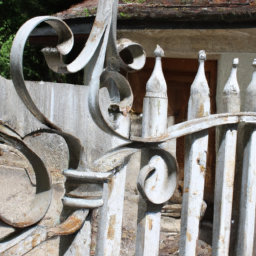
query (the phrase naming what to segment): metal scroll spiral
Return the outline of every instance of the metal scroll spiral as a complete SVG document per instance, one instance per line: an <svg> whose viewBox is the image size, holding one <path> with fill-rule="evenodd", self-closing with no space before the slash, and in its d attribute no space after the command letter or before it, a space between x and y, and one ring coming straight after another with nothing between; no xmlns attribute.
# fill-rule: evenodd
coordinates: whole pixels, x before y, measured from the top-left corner
<svg viewBox="0 0 256 256"><path fill-rule="evenodd" d="M176 183L177 164L175 158L156 144L153 146L149 142L142 145L136 142L135 138L132 142L129 137L119 133L114 129L108 115L108 109L114 108L118 110L125 118L129 118L127 114L132 107L133 99L133 94L130 85L126 78L119 73L119 69L121 68L128 72L134 72L143 68L146 58L143 48L138 44L134 43L127 39L122 39L116 42L116 23L118 0L100 0L98 4L97 13L91 33L87 42L84 48L76 59L68 65L63 62L62 55L68 54L72 48L74 43L74 37L69 27L61 20L55 17L45 16L33 18L25 23L16 34L11 51L11 73L14 86L19 96L31 113L41 122L64 137L66 133L48 119L38 108L31 97L28 91L24 80L23 71L23 53L26 42L30 34L36 26L43 22L48 23L56 32L58 36L58 45L54 48L46 48L42 50L49 68L58 73L74 73L84 68L88 71L88 81L90 86L88 100L89 108L93 119L102 130L114 136L124 139L129 143L134 142L130 147L138 148L147 152L151 160L142 170L138 179L138 185L139 189L146 199L156 204L161 204L169 199L172 195L175 189ZM100 91L101 89L110 91L110 87L114 84L117 92L106 105L102 106ZM130 50L133 60L132 64L126 64L119 55L119 52L126 49ZM158 187L157 192L152 192L152 186ZM160 159L160 167L155 163ZM112 154L118 154L119 150L117 150ZM157 179L158 173L161 180ZM77 168L74 163L72 167Z"/></svg>

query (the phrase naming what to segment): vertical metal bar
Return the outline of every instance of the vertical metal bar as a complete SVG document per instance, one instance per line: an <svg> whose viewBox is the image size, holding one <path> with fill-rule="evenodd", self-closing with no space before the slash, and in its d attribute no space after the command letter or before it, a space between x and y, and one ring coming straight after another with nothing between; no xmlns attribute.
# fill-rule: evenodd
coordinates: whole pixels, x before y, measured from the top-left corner
<svg viewBox="0 0 256 256"><path fill-rule="evenodd" d="M158 256L159 252L159 242L161 223L161 213L162 205L155 205L149 202L148 202L146 207L146 211L144 214L143 218L139 221L137 229L136 244L136 251L135 255L137 256L141 255L142 256L152 256L150 255Z"/></svg>
<svg viewBox="0 0 256 256"><path fill-rule="evenodd" d="M127 164L123 166L121 170L114 175L108 182L104 184L103 189L103 199L104 203L100 211L100 219L98 235L96 250L95 255L98 256L119 256L120 254L121 237L122 231L122 226L123 208L124 202L125 184L126 178ZM122 134L129 134L130 122L120 122L118 128L119 132ZM121 117L117 114L119 119Z"/></svg>
<svg viewBox="0 0 256 256"><path fill-rule="evenodd" d="M103 191L103 196L104 204L100 211L100 219L97 244L95 255L98 256L119 256L120 254L121 235L122 229L123 205L124 200L125 182L127 165L126 165L111 178L109 182L104 184Z"/></svg>
<svg viewBox="0 0 256 256"><path fill-rule="evenodd" d="M243 158L242 181L240 203L239 225L237 245L236 250L236 255L238 256L242 255L251 256L253 252L254 231L255 221L255 214L256 192L256 159L255 155L256 151L256 129L255 125L249 124L244 126L244 153ZM256 60L255 58L253 64L254 70L251 83L248 86L246 91L245 106L245 111L251 111L256 112L256 104L255 100L256 92Z"/></svg>
<svg viewBox="0 0 256 256"><path fill-rule="evenodd" d="M152 74L146 86L146 95L144 99L143 106L142 137L157 137L166 134L167 130L167 109L168 105L167 92L167 87L165 79L162 70L161 58L164 54L163 50L158 46L155 51L156 59L155 67ZM159 244L161 221L161 212L162 204L160 205L152 204L151 202L147 202L146 211L138 223L136 242L136 256L158 256L159 252ZM144 200L141 197L140 200Z"/></svg>
<svg viewBox="0 0 256 256"><path fill-rule="evenodd" d="M237 131L237 124L234 125L228 125L223 127L221 132L222 136L217 158L215 189L214 204L214 214L213 231L212 254L214 256L227 256L229 253L229 247L232 209L234 179L236 155ZM238 59L233 59L233 67L229 78L224 88L223 95L223 113L234 113L240 111L240 91L237 79L237 73Z"/></svg>
<svg viewBox="0 0 256 256"><path fill-rule="evenodd" d="M204 182L208 144L208 130L202 131L186 136L185 160L184 177L184 186L182 206L181 228L180 241L180 249L179 256L195 256L196 252L196 242L198 238L200 213L201 207L203 201L204 187ZM210 115L210 108L209 89L204 70L204 62L206 59L206 55L204 51L199 51L199 68L196 76L191 88L188 110L188 120L205 116Z"/></svg>

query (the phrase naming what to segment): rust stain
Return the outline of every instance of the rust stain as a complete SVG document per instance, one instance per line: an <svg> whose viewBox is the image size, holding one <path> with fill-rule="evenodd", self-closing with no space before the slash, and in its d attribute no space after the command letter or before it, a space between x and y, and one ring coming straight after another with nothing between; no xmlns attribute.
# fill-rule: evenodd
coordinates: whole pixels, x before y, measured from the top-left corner
<svg viewBox="0 0 256 256"><path fill-rule="evenodd" d="M225 242L224 236L220 236L219 239L223 245Z"/></svg>
<svg viewBox="0 0 256 256"><path fill-rule="evenodd" d="M37 246L39 241L38 242L38 238L40 238L40 236L41 235L37 234L33 236L33 240L31 242L32 248L36 247Z"/></svg>
<svg viewBox="0 0 256 256"><path fill-rule="evenodd" d="M94 35L90 40L92 42L94 42L96 40L97 36L98 35Z"/></svg>
<svg viewBox="0 0 256 256"><path fill-rule="evenodd" d="M36 137L41 135L43 133L36 133L32 135L32 137Z"/></svg>
<svg viewBox="0 0 256 256"><path fill-rule="evenodd" d="M189 188L186 188L184 191L184 193L188 193L189 192Z"/></svg>
<svg viewBox="0 0 256 256"><path fill-rule="evenodd" d="M31 222L26 222L12 223L13 226L18 228L22 228L30 226L33 224L34 224L32 220Z"/></svg>
<svg viewBox="0 0 256 256"><path fill-rule="evenodd" d="M0 156L3 156L4 154L4 152L1 148L0 150Z"/></svg>
<svg viewBox="0 0 256 256"><path fill-rule="evenodd" d="M115 215L111 215L110 218L108 230L107 237L107 239L112 240L114 239L115 235L115 229L116 219L116 215L114 214Z"/></svg>
<svg viewBox="0 0 256 256"><path fill-rule="evenodd" d="M104 26L104 22L100 22L96 20L94 22L94 26L98 28L103 28Z"/></svg>
<svg viewBox="0 0 256 256"><path fill-rule="evenodd" d="M189 242L191 242L192 238L191 239L191 235L188 231L187 233L187 237Z"/></svg>
<svg viewBox="0 0 256 256"><path fill-rule="evenodd" d="M228 168L226 179L227 177L227 186L229 187L233 187L234 183L234 174L232 170L233 170L234 166L234 161L230 160L228 163L228 165L227 170Z"/></svg>
<svg viewBox="0 0 256 256"><path fill-rule="evenodd" d="M204 117L205 116L204 113L204 104L200 104L198 112L198 117Z"/></svg>
<svg viewBox="0 0 256 256"><path fill-rule="evenodd" d="M47 236L50 237L56 236L59 235L67 235L72 234L81 228L82 224L83 224L83 220L73 215L72 215L64 222L58 226L53 228L49 229Z"/></svg>
<svg viewBox="0 0 256 256"><path fill-rule="evenodd" d="M153 224L153 220L149 217L148 216L148 221L149 225L148 223L149 227L149 230L152 230Z"/></svg>
<svg viewBox="0 0 256 256"><path fill-rule="evenodd" d="M108 198L112 197L111 196L114 184L114 182L113 178L109 180L108 183L108 191L109 189Z"/></svg>
<svg viewBox="0 0 256 256"><path fill-rule="evenodd" d="M200 169L201 173L204 173L205 171L205 169L203 165L200 165Z"/></svg>
<svg viewBox="0 0 256 256"><path fill-rule="evenodd" d="M155 186L154 186L150 189L153 190L155 189Z"/></svg>

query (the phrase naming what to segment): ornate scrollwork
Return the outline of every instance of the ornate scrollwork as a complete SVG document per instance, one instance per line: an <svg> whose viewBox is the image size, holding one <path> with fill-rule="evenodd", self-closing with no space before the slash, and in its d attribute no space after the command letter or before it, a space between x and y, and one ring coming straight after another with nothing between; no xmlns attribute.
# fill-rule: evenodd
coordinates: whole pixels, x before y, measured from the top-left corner
<svg viewBox="0 0 256 256"><path fill-rule="evenodd" d="M41 220L47 211L51 201L52 193L50 176L42 160L23 142L21 138L5 125L0 124L0 147L4 154L6 152L11 152L27 163L25 166L26 172L35 173L35 182L32 183L31 174L29 175L30 179L29 184L32 184L26 189L30 192L29 187L34 187L33 183L35 183L36 188L31 190L35 192L34 197L27 200L27 196L25 193L21 194L17 185L16 190L18 191L9 190L9 193L7 187L6 192L0 196L1 202L5 202L5 205L0 207L0 219L4 222L14 227L22 228L30 226ZM18 173L22 176L22 171L15 172L15 166L9 170L7 166L8 172L6 175L6 179L3 186L9 186L16 182L19 183L22 177L14 177L12 176ZM31 167L32 171L28 171ZM23 202L19 202L22 198ZM22 207L18 207L19 203Z"/></svg>
<svg viewBox="0 0 256 256"><path fill-rule="evenodd" d="M128 80L118 72L121 68L128 72L134 72L144 67L146 56L142 46L127 39L116 40L116 16L118 0L100 0L98 6L97 13L91 33L85 47L76 59L70 64L64 64L62 56L70 52L74 43L72 31L62 20L51 16L36 17L26 22L19 30L14 40L11 53L11 71L13 83L19 96L31 113L43 124L50 128L47 132L56 133L64 138L69 148L69 169L62 172L66 177L92 183L107 183L126 166L129 159L134 153L141 151L145 155L146 163L142 164L142 168L138 176L137 186L142 196L151 204L160 206L172 196L176 187L176 183L178 168L175 158L159 145L171 139L200 131L219 125L242 122L255 122L255 113L240 113L212 115L195 119L167 128L167 90L161 66L162 49L158 47L156 51L157 64L147 86L146 102L148 112L143 113L144 117L149 113L144 125L152 124L150 115L154 116L153 107L158 106L158 112L165 108L166 112L158 119L154 120L155 129L158 123L163 126L162 131L153 133L150 127L141 137L131 136L130 130L124 132L120 129L116 116L122 117L122 122L130 126L129 112L133 103L133 94ZM58 35L58 45L54 48L46 48L42 50L49 68L58 73L74 73L85 68L87 73L87 81L89 85L88 105L93 120L103 131L126 141L128 145L114 150L97 160L91 168L79 165L83 145L76 137L62 130L41 112L31 97L24 81L22 64L24 47L31 31L43 21L53 27ZM42 161L29 147L24 144L19 136L6 126L0 124L0 141L8 147L13 147L25 157L34 169L36 178L36 195L29 211L18 213L10 219L2 207L0 211L0 219L14 227L27 227L38 223L44 216L49 206L51 199L51 182L49 174ZM65 196L62 203L70 207L79 208L69 218L58 226L53 228L35 227L14 239L0 245L0 252L7 250L16 244L24 242L26 237L32 234L39 236L38 244L54 236L74 233L80 229L86 218L90 209L102 206L104 199L91 200L72 198ZM121 51L129 51L131 61L127 64L122 58ZM200 52L199 59L205 60L205 52ZM106 91L108 97L102 97ZM207 83L205 78L205 88ZM16 209L11 209L14 213Z"/></svg>

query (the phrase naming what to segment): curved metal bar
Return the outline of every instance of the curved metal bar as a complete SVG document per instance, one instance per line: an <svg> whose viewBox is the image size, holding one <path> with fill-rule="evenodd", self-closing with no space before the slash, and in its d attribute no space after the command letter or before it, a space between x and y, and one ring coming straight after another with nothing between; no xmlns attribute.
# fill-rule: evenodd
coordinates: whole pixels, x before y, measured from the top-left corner
<svg viewBox="0 0 256 256"><path fill-rule="evenodd" d="M14 238L9 241L8 241L1 243L0 244L0 253L1 253L8 250L9 249L22 241L34 233L35 233L35 232L37 228L37 226L32 228L31 228L28 230L27 230L21 234Z"/></svg>
<svg viewBox="0 0 256 256"><path fill-rule="evenodd" d="M60 235L69 235L74 233L79 230L82 226L85 220L89 213L89 210L78 210L68 217L68 219L59 225L55 227L49 229L47 233L47 237L50 238Z"/></svg>
<svg viewBox="0 0 256 256"><path fill-rule="evenodd" d="M67 54L71 49L73 45L73 36L71 31L66 24L62 21L60 19L48 16L40 16L32 19L26 22L19 30L16 35L12 46L10 58L10 64L11 74L14 86L19 96L23 102L33 115L42 123L53 129L61 130L56 126L46 117L41 112L33 101L26 87L23 74L23 55L24 49L27 39L32 31L36 26L42 22L46 21L54 27L57 31L59 38L59 43L57 47L60 53Z"/></svg>
<svg viewBox="0 0 256 256"><path fill-rule="evenodd" d="M103 200L101 199L90 200L84 199L79 199L64 197L62 200L64 205L70 207L78 208L93 209L99 207L103 205Z"/></svg>
<svg viewBox="0 0 256 256"><path fill-rule="evenodd" d="M10 128L10 127L0 121L0 132L10 136L13 137L17 138L18 140L22 140L21 136Z"/></svg>
<svg viewBox="0 0 256 256"><path fill-rule="evenodd" d="M30 226L34 224L43 218L49 207L51 201L52 195L52 188L50 175L47 170L42 160L26 145L19 138L11 136L7 133L0 132L0 141L4 143L13 147L21 152L25 156L32 166L36 175L36 192L34 200L29 210L26 214L20 213L10 216L5 213L4 209L0 208L0 219L6 223L12 226L20 228ZM14 205L14 210L16 209L16 205Z"/></svg>
<svg viewBox="0 0 256 256"><path fill-rule="evenodd" d="M90 111L95 121L100 128L109 133L128 141L128 137L122 135L115 130L105 116L109 114L104 110L101 109L99 100L100 78L104 80L111 78L114 82L121 96L125 96L118 102L111 105L117 105L126 118L126 116L132 106L133 96L130 86L126 78L118 73L120 66L129 72L140 69L144 66L146 58L145 53L140 45L134 43L128 40L121 41L117 48L116 35L116 21L118 1L114 0L100 0L98 6L96 18L88 40L84 48L80 54L71 64L67 65L62 61L62 55L66 54L72 49L74 41L73 34L67 25L58 18L47 16L36 17L26 22L19 30L14 40L11 52L11 73L13 82L16 90L19 96L31 113L42 123L55 130L62 130L54 124L41 112L33 101L26 87L23 75L23 53L26 42L32 30L41 23L45 22L52 26L57 32L59 40L58 45L54 48L48 48L42 49L48 65L52 70L58 73L73 73L78 71L87 65L94 64L94 56L98 57L91 76L89 99L89 105ZM124 49L129 49L132 55L134 60L132 64L125 64L118 53ZM103 68L105 58L106 56L106 71L101 75Z"/></svg>
<svg viewBox="0 0 256 256"><path fill-rule="evenodd" d="M90 90L88 99L90 112L94 120L99 127L104 131L110 134L118 137L125 140L129 140L129 138L121 134L114 129L110 123L108 119L108 114L106 110L101 108L100 103L99 91L104 85L104 80L105 82L109 79L113 80L119 93L121 97L120 102L116 104L114 103L111 105L118 105L120 111L126 118L126 114L130 109L132 105L133 97L132 91L130 87L129 83L126 78L119 74L118 72L121 67L130 72L132 71L141 69L144 65L146 60L145 53L140 45L130 43L129 45L117 46L116 37L116 19L117 15L118 1L114 0L112 4L112 14L110 26L106 31L104 40L99 57L94 69L90 85ZM132 55L134 60L132 65L126 65L123 61L118 52L126 47L133 47L134 51ZM100 68L103 67L103 61L105 58L106 55L106 68L105 72L101 75ZM99 86L99 77L101 77L101 82L103 86ZM126 97L122 98L123 94ZM140 52L139 56L136 55ZM105 46L107 48L105 51ZM136 59L137 57L139 61Z"/></svg>
<svg viewBox="0 0 256 256"><path fill-rule="evenodd" d="M123 61L121 57L120 58L120 66L126 71L131 73L142 69L144 67L146 60L146 54L141 45L137 43L135 43L128 39L124 38L117 40L117 49L119 53L119 57L121 52L124 50L129 51L133 59L133 62L128 64Z"/></svg>
<svg viewBox="0 0 256 256"><path fill-rule="evenodd" d="M77 58L71 63L72 64L67 65L67 71L71 73L74 73L80 70L86 66L89 62L93 56L97 49L100 43L107 26L109 23L109 17L111 17L112 6L111 1L107 0L99 0L96 17L94 22L93 27L88 40L84 48Z"/></svg>
<svg viewBox="0 0 256 256"><path fill-rule="evenodd" d="M116 106L118 107L120 112L122 112L125 117L129 112L132 106L133 102L133 95L132 90L129 83L126 78L119 73L114 71L105 70L102 74L100 78L100 88L106 87L107 89L109 84L111 85L112 80L113 81L117 88L119 93L119 99L117 100L111 101L109 108L110 107ZM109 126L111 126L108 121L105 118L105 122L109 124ZM101 108L102 112L107 110ZM104 114L103 117L105 116Z"/></svg>
<svg viewBox="0 0 256 256"><path fill-rule="evenodd" d="M47 229L44 227L40 226L36 226L36 227L32 229L32 234L19 241L17 244L17 242L13 245L15 246L10 247L2 253L0 254L3 255L24 255L28 252L30 251L38 245L44 242L47 238ZM9 242L12 243L13 239Z"/></svg>
<svg viewBox="0 0 256 256"><path fill-rule="evenodd" d="M112 150L111 152L110 152L106 154L94 162L93 171L95 172L99 172L104 173L108 172L125 164L126 161L135 153L141 150L139 149L141 148L134 148L123 147Z"/></svg>
<svg viewBox="0 0 256 256"><path fill-rule="evenodd" d="M10 59L11 59L11 73L13 82L16 90L20 98L35 117L42 123L53 129L60 130L57 126L52 123L37 107L33 101L26 87L23 75L23 53L26 42L33 29L42 22L46 22L54 28L58 35L58 45L54 48L47 48L43 50L48 66L54 71L58 73L73 73L78 71L88 64L95 53L101 41L102 37L109 22L109 18L111 15L112 6L110 1L100 0L96 18L88 41L80 54L71 64L67 65L63 63L61 56L69 53L73 46L74 40L72 32L68 26L63 21L58 18L47 16L36 17L26 22L18 31L13 42Z"/></svg>
<svg viewBox="0 0 256 256"><path fill-rule="evenodd" d="M86 172L77 171L73 170L65 170L64 172L63 170L63 175L68 178L72 179L76 179L82 181L97 183L103 183L108 181L114 174L113 172L97 173L88 171Z"/></svg>
<svg viewBox="0 0 256 256"><path fill-rule="evenodd" d="M143 197L151 202L155 204L161 204L169 200L173 194L175 190L177 183L178 164L172 154L158 147L154 148L146 149L146 155L150 159L149 163L142 168L138 176L137 185L138 189Z"/></svg>
<svg viewBox="0 0 256 256"><path fill-rule="evenodd" d="M213 127L227 124L242 123L256 123L256 116L255 112L240 112L232 114L230 113L212 115L205 117L191 120L172 126L168 128L168 133L164 136L151 138L131 137L130 139L135 142L153 143L154 142L162 142L180 137L197 132L203 130Z"/></svg>

